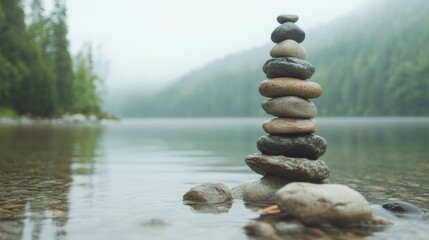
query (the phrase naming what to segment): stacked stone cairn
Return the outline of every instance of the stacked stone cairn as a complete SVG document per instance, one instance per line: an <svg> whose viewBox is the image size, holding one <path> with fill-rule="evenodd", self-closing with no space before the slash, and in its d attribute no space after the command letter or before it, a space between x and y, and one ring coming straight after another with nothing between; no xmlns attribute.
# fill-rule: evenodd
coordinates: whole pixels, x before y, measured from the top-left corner
<svg viewBox="0 0 429 240"><path fill-rule="evenodd" d="M276 20L281 24L272 32L271 39L276 44L270 52L271 58L263 65L263 70L268 79L262 82L259 87L260 94L271 99L262 102L262 107L267 113L276 117L263 123L263 130L270 135L260 137L256 144L262 154L256 153L246 157L246 164L255 172L265 176L274 176L277 182L287 183L292 182L305 182L320 183L325 182L329 176L329 170L324 161L319 159L326 151L327 143L325 139L315 134L317 124L311 119L317 116L317 108L309 99L318 98L323 93L320 85L309 80L315 72L315 68L306 60L306 51L300 44L305 39L305 32L294 23L298 21L298 15L280 15Z"/></svg>

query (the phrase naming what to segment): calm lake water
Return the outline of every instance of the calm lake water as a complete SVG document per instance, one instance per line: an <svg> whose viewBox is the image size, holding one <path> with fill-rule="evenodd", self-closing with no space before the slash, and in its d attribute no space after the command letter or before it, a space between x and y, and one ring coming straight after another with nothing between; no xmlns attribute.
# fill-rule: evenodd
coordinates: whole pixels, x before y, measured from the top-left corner
<svg viewBox="0 0 429 240"><path fill-rule="evenodd" d="M207 213L204 209L196 209L182 204L182 195L192 187L205 182L223 182L231 188L245 182L258 180L261 176L251 171L243 161L247 154L257 152L256 141L263 133L261 126L266 119L254 118L222 119L146 119L124 120L116 123L68 125L27 124L23 125L0 125L0 239L220 239L248 239L242 227L258 216L258 207L247 205L236 199L228 211L220 214ZM331 169L331 182L346 184L363 193L373 205L392 200L403 200L414 204L427 212L429 208L429 118L319 118L317 133L328 140L328 152L322 157ZM367 238L352 238L361 239L429 239L429 222L425 220L396 219L392 226Z"/></svg>

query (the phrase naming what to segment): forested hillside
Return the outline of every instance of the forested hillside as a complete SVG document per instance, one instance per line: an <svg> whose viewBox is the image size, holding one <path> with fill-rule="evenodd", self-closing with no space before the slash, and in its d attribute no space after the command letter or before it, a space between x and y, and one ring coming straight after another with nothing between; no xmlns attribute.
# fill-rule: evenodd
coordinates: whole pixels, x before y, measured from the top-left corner
<svg viewBox="0 0 429 240"><path fill-rule="evenodd" d="M369 2L353 13L326 25L307 30L307 37L303 44L307 51L308 60L317 68L312 80L321 84L324 89L324 95L315 101L322 116L333 115L367 116L390 115L429 115L429 27L429 2L425 0L386 0ZM268 45L225 57L187 74L154 96L141 99L135 106L133 114L128 112L128 116L248 116L265 115L260 106L264 98L258 95L258 84L266 78L261 69L263 64L269 57L269 50L274 44Z"/></svg>
<svg viewBox="0 0 429 240"><path fill-rule="evenodd" d="M15 0L0 0L0 117L5 116L21 115L50 117L67 113L101 114L100 101L97 87L100 79L95 70L92 55L92 50L90 45L83 46L81 52L74 56L70 55L67 35L66 8L63 0L55 0L53 12L45 13L42 0L21 1ZM28 13L23 10L26 3L29 7Z"/></svg>

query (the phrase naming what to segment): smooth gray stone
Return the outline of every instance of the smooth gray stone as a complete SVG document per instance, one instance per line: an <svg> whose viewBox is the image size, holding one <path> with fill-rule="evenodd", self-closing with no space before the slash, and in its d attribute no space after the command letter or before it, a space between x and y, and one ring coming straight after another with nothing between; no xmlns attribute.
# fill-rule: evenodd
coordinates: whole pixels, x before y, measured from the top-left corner
<svg viewBox="0 0 429 240"><path fill-rule="evenodd" d="M293 181L286 178L281 177L268 175L263 177L259 180L255 182L249 184L244 188L242 196L243 201L250 203L275 203L275 193L284 186Z"/></svg>
<svg viewBox="0 0 429 240"><path fill-rule="evenodd" d="M279 15L277 18L278 23L282 24L288 22L292 22L294 23L298 21L299 20L299 16L292 14L281 14L283 15Z"/></svg>
<svg viewBox="0 0 429 240"><path fill-rule="evenodd" d="M295 42L301 43L305 38L305 32L293 22L285 22L279 26L272 32L271 36L271 40L275 43L279 43L287 39L291 39L297 41Z"/></svg>
<svg viewBox="0 0 429 240"><path fill-rule="evenodd" d="M323 160L311 160L303 158L293 158L282 156L270 156L262 154L252 154L247 156L245 161L248 166L254 171L259 174L264 175L271 176L269 175L278 176L287 179L290 181L299 181L319 183L322 182L326 182L330 174L329 169L326 165Z"/></svg>
<svg viewBox="0 0 429 240"><path fill-rule="evenodd" d="M288 77L301 79L303 80L310 79L315 72L314 66L307 61L292 57L280 57L276 58L272 58L266 61L263 67L263 70L267 77L267 78L271 78Z"/></svg>
<svg viewBox="0 0 429 240"><path fill-rule="evenodd" d="M288 118L302 118L306 119L313 118L318 115L317 108L311 101L301 98L294 96L287 96L283 97L274 98L266 100L262 103L262 107L266 113L279 117Z"/></svg>
<svg viewBox="0 0 429 240"><path fill-rule="evenodd" d="M335 225L354 225L369 222L373 219L372 214L372 210L367 201L360 193L344 185L336 184L317 184L296 182L288 184L276 193L276 201L280 209L286 214L306 224L316 225L329 223Z"/></svg>
<svg viewBox="0 0 429 240"><path fill-rule="evenodd" d="M325 139L317 135L307 134L306 135L286 136L277 136L273 135L263 136L257 140L257 147L261 152L263 154L273 156L277 156L282 155L287 157L298 158L306 158L312 160L316 160L325 153L327 147L327 143Z"/></svg>
<svg viewBox="0 0 429 240"><path fill-rule="evenodd" d="M185 204L190 205L200 203L206 203L211 204L222 203L233 200L232 194L228 187L221 183L205 183L193 188L183 195L183 200Z"/></svg>

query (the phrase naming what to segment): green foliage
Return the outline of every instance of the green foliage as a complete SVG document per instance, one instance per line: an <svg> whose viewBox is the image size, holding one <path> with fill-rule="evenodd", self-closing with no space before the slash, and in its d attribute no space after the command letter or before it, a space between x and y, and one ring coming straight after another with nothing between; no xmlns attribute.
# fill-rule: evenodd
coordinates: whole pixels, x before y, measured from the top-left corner
<svg viewBox="0 0 429 240"><path fill-rule="evenodd" d="M318 105L319 115L326 116L340 115L361 116L400 115L429 115L429 27L429 2L425 0L385 0L368 3L359 10L329 24L308 31L306 39L303 44L307 51L308 61L316 67L316 72L312 78L313 81L320 83L324 90L323 96L313 101ZM265 115L260 106L263 99L258 92L258 84L266 78L261 69L264 62L268 57L270 46L263 47L229 56L214 62L181 78L177 82L150 98L142 99L129 109L142 109L133 115L144 116L250 116ZM130 116L126 111L123 115Z"/></svg>
<svg viewBox="0 0 429 240"><path fill-rule="evenodd" d="M0 105L12 109L21 115L40 116L53 116L68 112L81 112L87 114L100 114L100 100L95 82L100 82L100 78L89 65L93 58L87 50L76 58L76 65L77 78L73 74L73 62L68 49L69 45L67 37L66 10L64 1L56 0L53 12L49 15L45 14L42 0L31 0L30 6L31 10L28 16L29 23L27 26L24 21L25 15L23 9L19 1L0 0Z"/></svg>
<svg viewBox="0 0 429 240"><path fill-rule="evenodd" d="M0 107L0 118L15 118L17 117L17 113L12 109L8 107Z"/></svg>
<svg viewBox="0 0 429 240"><path fill-rule="evenodd" d="M96 113L100 112L100 98L97 92L97 85L101 79L95 74L93 64L92 49L90 44L86 44L81 50L75 57L73 61L74 67L74 76L75 78L73 82L73 100L74 98L73 107L73 111L87 114Z"/></svg>

